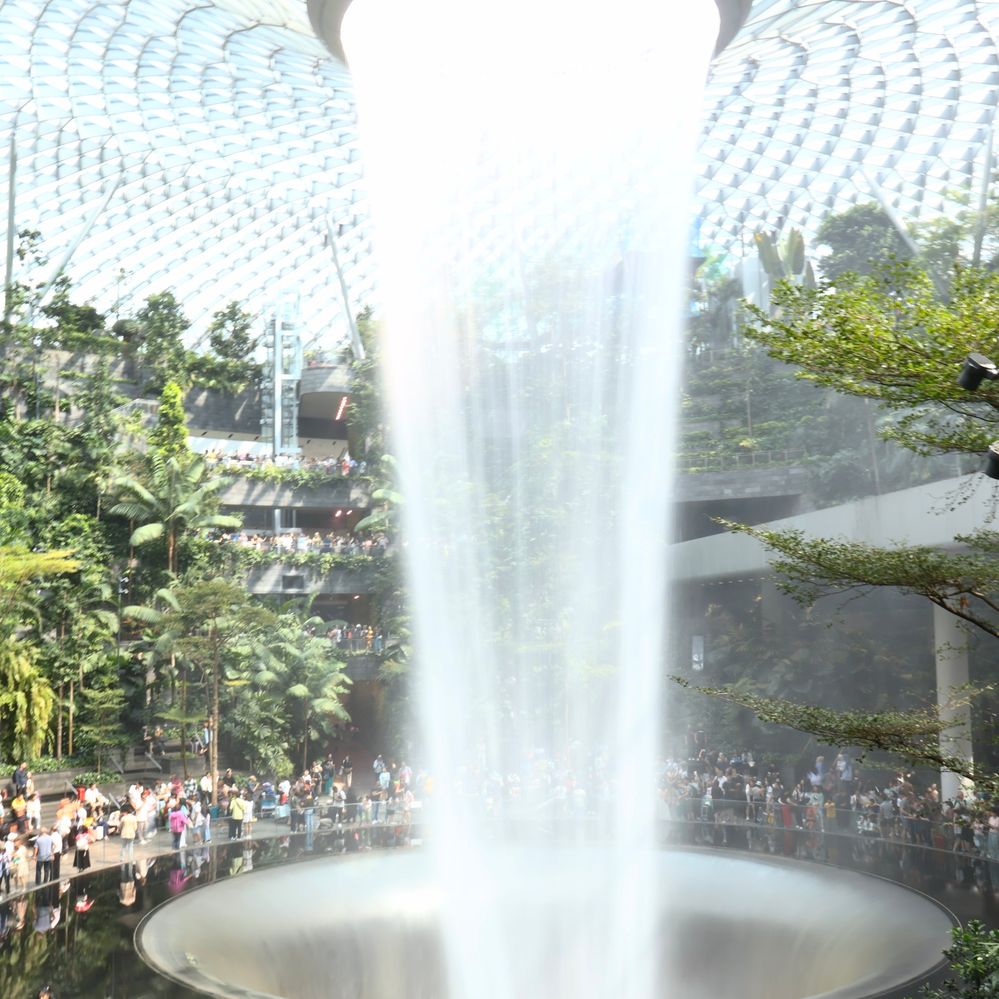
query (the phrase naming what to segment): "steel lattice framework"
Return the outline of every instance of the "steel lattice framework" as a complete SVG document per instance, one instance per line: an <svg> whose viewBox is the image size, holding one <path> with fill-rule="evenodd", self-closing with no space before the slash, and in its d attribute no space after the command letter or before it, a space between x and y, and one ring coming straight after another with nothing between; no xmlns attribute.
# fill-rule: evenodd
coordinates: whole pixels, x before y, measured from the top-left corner
<svg viewBox="0 0 999 999"><path fill-rule="evenodd" d="M149 293L173 288L198 331L225 302L236 298L259 312L288 292L300 295L306 338L332 343L347 335L333 249L346 275L354 310L367 300L371 285L366 215L358 185L360 170L348 73L313 35L303 0L4 0L0 5L0 189L6 190L8 148L13 133L17 157L15 230L37 229L53 270L78 241L67 269L79 296L110 312L135 310Z"/></svg>
<svg viewBox="0 0 999 999"><path fill-rule="evenodd" d="M976 192L987 169L989 135L999 100L999 2L986 0L755 0L749 20L736 40L716 59L708 89L698 193L702 208L702 241L735 252L758 227L770 230L793 224L811 235L825 216L860 202L879 201L903 220L926 219L955 210L949 196L956 190Z"/></svg>
<svg viewBox="0 0 999 999"><path fill-rule="evenodd" d="M312 33L304 0L1 0L0 5L0 189L6 189L4 162L13 135L17 156L15 229L37 229L54 268L72 251L67 268L79 295L106 311L132 312L149 293L173 288L198 329L231 298L259 312L288 292L300 295L306 340L336 343L347 335L333 250L345 276L353 310L372 299L374 282L349 74ZM948 192L973 190L985 171L989 136L999 98L999 0L757 0L741 34L717 59L708 85L698 191L702 242L737 253L755 229L796 225L811 234L825 215L861 201L880 200L908 220L951 211Z"/></svg>

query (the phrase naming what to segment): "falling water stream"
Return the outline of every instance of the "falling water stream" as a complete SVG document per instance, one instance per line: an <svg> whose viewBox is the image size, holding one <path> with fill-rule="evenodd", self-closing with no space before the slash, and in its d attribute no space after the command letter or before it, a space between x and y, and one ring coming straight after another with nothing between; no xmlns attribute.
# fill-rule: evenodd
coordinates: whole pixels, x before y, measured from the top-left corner
<svg viewBox="0 0 999 999"><path fill-rule="evenodd" d="M647 871L653 835L668 567L667 548L692 169L701 91L718 25L715 3L575 0L354 0L343 31L354 75L384 301L383 353L391 439L402 494L424 760L438 787L429 847L435 859L450 995L456 999L574 999L659 996L658 898ZM498 795L499 777L521 782L512 802ZM600 847L579 852L565 842L579 836Z"/></svg>

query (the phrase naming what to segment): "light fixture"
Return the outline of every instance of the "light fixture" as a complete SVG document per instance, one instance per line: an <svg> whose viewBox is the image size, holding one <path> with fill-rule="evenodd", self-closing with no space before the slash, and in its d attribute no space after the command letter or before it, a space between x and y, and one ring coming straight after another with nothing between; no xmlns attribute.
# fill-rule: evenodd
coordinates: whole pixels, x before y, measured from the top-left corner
<svg viewBox="0 0 999 999"><path fill-rule="evenodd" d="M994 380L999 379L999 367L990 359L984 355L977 353L972 353L967 356L957 380L959 386L969 391L974 391L979 388L983 380Z"/></svg>
<svg viewBox="0 0 999 999"><path fill-rule="evenodd" d="M348 396L344 395L341 399L339 404L335 418L335 422L339 422L342 418L348 402Z"/></svg>

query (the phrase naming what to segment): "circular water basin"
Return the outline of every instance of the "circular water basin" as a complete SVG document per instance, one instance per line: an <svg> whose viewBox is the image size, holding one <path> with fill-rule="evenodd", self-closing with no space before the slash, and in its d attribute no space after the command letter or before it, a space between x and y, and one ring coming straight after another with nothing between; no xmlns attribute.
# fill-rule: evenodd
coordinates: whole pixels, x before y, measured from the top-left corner
<svg viewBox="0 0 999 999"><path fill-rule="evenodd" d="M856 999L884 994L923 977L941 962L941 951L949 945L952 916L932 900L889 881L830 867L710 851L668 850L633 859L625 871L612 870L606 854L597 849L507 849L451 866L443 877L432 873L429 852L405 851L323 859L238 877L179 896L148 915L135 934L142 959L164 976L208 995L293 999L485 999L492 996L606 999L607 951L631 917L612 887L626 877L654 889L659 913L648 939L638 940L637 953L654 964L654 995L676 999ZM448 988L447 960L458 961L461 988ZM447 924L452 946L445 947L441 925Z"/></svg>

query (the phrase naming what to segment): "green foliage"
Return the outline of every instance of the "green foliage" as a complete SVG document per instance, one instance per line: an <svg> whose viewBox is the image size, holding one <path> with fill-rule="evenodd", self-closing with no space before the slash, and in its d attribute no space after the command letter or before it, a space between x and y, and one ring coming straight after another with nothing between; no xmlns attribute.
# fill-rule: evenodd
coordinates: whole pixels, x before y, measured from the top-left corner
<svg viewBox="0 0 999 999"><path fill-rule="evenodd" d="M98 769L77 773L71 779L71 783L76 786L88 787L92 784L105 785L120 783L124 780L121 774L114 772L102 771Z"/></svg>
<svg viewBox="0 0 999 999"><path fill-rule="evenodd" d="M952 929L953 945L943 952L957 978L946 978L940 987L926 986L919 993L926 999L997 999L999 995L999 930L987 928L980 920L971 920L964 926L957 926Z"/></svg>
<svg viewBox="0 0 999 999"><path fill-rule="evenodd" d="M214 527L231 528L241 525L238 517L218 514L218 494L228 483L227 478L215 476L202 457L192 454L169 456L154 451L142 478L120 472L114 479L113 487L120 500L109 512L141 524L131 535L131 544L139 546L165 538L167 546L166 570L175 575L178 571L178 540L182 532L196 531Z"/></svg>
<svg viewBox="0 0 999 999"><path fill-rule="evenodd" d="M92 685L85 688L82 695L85 720L78 726L78 736L82 746L91 746L96 759L97 771L101 770L102 758L111 747L124 745L127 741L122 724L122 714L125 704L125 695L115 677L105 676L97 686Z"/></svg>
<svg viewBox="0 0 999 999"><path fill-rule="evenodd" d="M394 535L399 528L400 509L404 502L403 496L394 485L394 480L397 470L395 459L390 455L383 455L379 464L382 476L390 477L388 483L372 490L371 496L372 502L380 504L355 525L355 531L377 533L384 532Z"/></svg>
<svg viewBox="0 0 999 999"><path fill-rule="evenodd" d="M98 358L89 372L76 379L77 389L71 393L72 402L80 412L80 427L93 448L99 450L99 455L103 462L110 463L122 430L121 417L117 410L127 401L127 397L119 391L117 383L112 375L110 365L106 358Z"/></svg>
<svg viewBox="0 0 999 999"><path fill-rule="evenodd" d="M254 350L259 338L251 334L254 317L243 309L238 301L231 301L225 308L214 313L209 329L209 342L216 356L221 360L237 362L244 362Z"/></svg>
<svg viewBox="0 0 999 999"><path fill-rule="evenodd" d="M249 386L258 383L261 376L261 366L249 360L239 360L215 357L208 355L188 352L186 359L187 378L190 385L203 388L216 390L224 394L235 395Z"/></svg>
<svg viewBox="0 0 999 999"><path fill-rule="evenodd" d="M688 337L691 347L695 350L728 347L734 343L741 313L742 283L728 274L705 275L706 266L698 272L700 279L693 294L692 308L693 313L688 323Z"/></svg>
<svg viewBox="0 0 999 999"><path fill-rule="evenodd" d="M50 299L42 308L42 314L55 323L54 327L46 332L46 345L69 350L109 349L111 342L104 332L106 317L88 304L80 305L71 301L71 282L63 275L56 280Z"/></svg>
<svg viewBox="0 0 999 999"><path fill-rule="evenodd" d="M350 401L351 451L354 456L368 460L371 466L374 457L385 452L385 430L380 387L378 380L380 343L378 325L371 319L371 310L366 308L357 317L358 332L364 346L366 355L364 360L353 359L351 365L351 396Z"/></svg>
<svg viewBox="0 0 999 999"><path fill-rule="evenodd" d="M0 641L0 750L6 758L25 759L38 756L47 740L49 723L55 706L55 696L51 686L38 667L35 649L28 643L10 637Z"/></svg>
<svg viewBox="0 0 999 999"><path fill-rule="evenodd" d="M187 356L183 341L190 324L172 290L148 296L145 306L135 315L138 326L138 355L144 372L146 389L158 392L170 381L185 385L188 381Z"/></svg>
<svg viewBox="0 0 999 999"><path fill-rule="evenodd" d="M170 591L171 600L153 627L159 642L196 674L204 677L208 692L206 716L210 719L213 736L209 749L209 770L218 772L218 733L222 717L223 695L228 702L228 691L248 683L252 666L259 658L265 638L273 629L276 620L272 613L255 602L241 585L221 578L191 579L175 584Z"/></svg>
<svg viewBox="0 0 999 999"><path fill-rule="evenodd" d="M34 774L53 773L76 769L85 765L88 761L82 757L65 757L59 758L52 756L43 756L27 760L28 770ZM0 774L11 772L17 768L25 757L10 758L10 762L0 762Z"/></svg>
<svg viewBox="0 0 999 999"><path fill-rule="evenodd" d="M255 667L253 683L260 695L272 701L274 718L280 720L283 729L277 749L294 748L304 768L310 758L309 750L315 736L328 738L336 721L350 719L343 704L350 681L343 671L343 663L334 657L329 641L324 637L325 625L319 618L306 619L302 609L290 606L279 615L271 635L264 644Z"/></svg>
<svg viewBox="0 0 999 999"><path fill-rule="evenodd" d="M983 530L955 539L967 547L965 551L952 552L925 546L879 547L859 542L810 537L800 530L772 530L721 521L728 529L754 537L779 556L771 563L781 578L777 585L800 603L809 604L830 593L886 587L921 596L995 638L999 638L999 560L995 557L999 547L999 532Z"/></svg>
<svg viewBox="0 0 999 999"><path fill-rule="evenodd" d="M940 737L956 728L954 721L943 719L935 706L917 710L869 712L853 710L840 711L747 692L731 686L718 688L695 686L687 678L672 676L672 680L681 686L749 709L763 722L787 727L809 733L822 744L889 753L915 766L949 770L994 793L999 787L999 777L976 766L973 761L946 753L940 749Z"/></svg>
<svg viewBox="0 0 999 999"><path fill-rule="evenodd" d="M183 392L176 382L171 381L165 385L161 394L156 425L150 433L149 442L163 457L179 457L189 453L188 434L186 419L183 403Z"/></svg>
<svg viewBox="0 0 999 999"><path fill-rule="evenodd" d="M24 502L25 490L21 482L13 475L5 471L0 471L0 508L13 507L22 507Z"/></svg>
<svg viewBox="0 0 999 999"><path fill-rule="evenodd" d="M910 264L899 264L871 276L843 275L834 286L825 284L814 290L784 284L773 293L781 313L775 318L753 309L754 321L744 334L765 347L771 356L800 368L797 376L836 391L877 400L896 415L881 431L883 436L919 454L982 453L999 431L999 388L989 382L974 394L959 388L955 379L968 352L976 351L991 355L999 354L999 319L993 305L999 292L999 275L978 271L962 271L955 277L949 301L941 302L927 273Z"/></svg>
<svg viewBox="0 0 999 999"><path fill-rule="evenodd" d="M259 481L275 484L284 484L299 488L316 488L324 486L334 481L339 481L345 479L339 468L324 469L281 466L276 465L244 466L238 465L226 468L227 473ZM355 478L350 480L356 483L359 479Z"/></svg>
<svg viewBox="0 0 999 999"><path fill-rule="evenodd" d="M224 551L237 565L247 568L277 564L299 567L308 567L320 573L327 573L337 570L353 570L382 571L383 567L390 560L389 556L376 558L370 555L356 554L341 554L317 551L287 551L280 549L260 549L244 545L234 545L225 547Z"/></svg>
<svg viewBox="0 0 999 999"><path fill-rule="evenodd" d="M841 213L827 216L817 231L817 244L830 248L830 253L821 260L822 276L829 281L838 281L844 274L867 275L895 259L904 260L912 256L909 247L885 212L875 203L858 204Z"/></svg>
<svg viewBox="0 0 999 999"><path fill-rule="evenodd" d="M784 607L779 626L769 619L761 600L741 601L729 598L722 603L710 603L702 615L679 609L670 634L669 660L692 682L770 698L775 697L815 703L840 711L862 703L871 711L894 710L922 703L932 692L932 685L914 666L904 641L912 622L907 616L894 616L882 624L876 637L871 637L860 621L846 622L824 616L812 608ZM709 745L734 748L752 746L755 751L799 755L804 740L791 730L761 723L747 707L712 697L678 696L671 690L665 704L668 732L705 731ZM693 635L703 641L703 658L696 672L689 661ZM870 611L880 621L877 606Z"/></svg>

